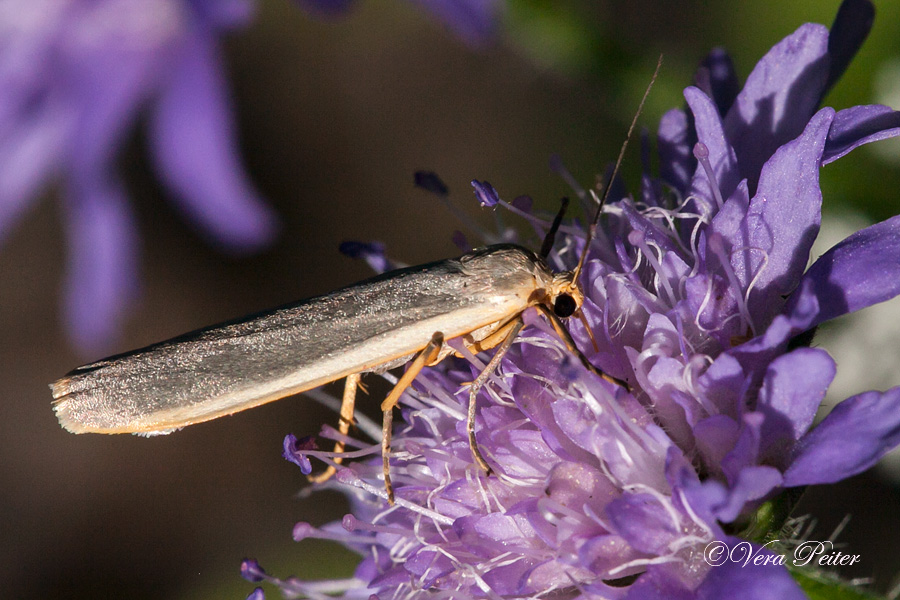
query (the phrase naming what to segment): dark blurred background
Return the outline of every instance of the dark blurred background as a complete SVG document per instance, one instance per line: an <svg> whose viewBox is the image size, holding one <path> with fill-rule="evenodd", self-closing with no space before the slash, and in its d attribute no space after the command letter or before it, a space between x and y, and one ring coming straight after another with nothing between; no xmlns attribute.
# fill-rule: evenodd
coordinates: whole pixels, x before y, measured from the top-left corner
<svg viewBox="0 0 900 600"><path fill-rule="evenodd" d="M641 122L653 132L664 109L683 104L681 94L697 63L713 45L728 48L743 79L766 50L805 21L831 24L839 1L775 2L513 1L498 39L486 48L471 48L411 3L362 0L344 19L315 20L287 0L264 0L252 27L226 38L225 47L246 166L258 188L283 217L283 233L273 249L251 258L231 259L206 244L169 203L147 165L142 133L135 133L120 159L135 205L142 237L142 295L114 352L137 347L205 325L330 290L370 275L367 265L339 255L337 245L348 239L384 241L392 258L412 265L457 254L450 235L461 226L433 197L413 187L413 171L431 168L450 186L452 200L480 222L491 220L476 207L469 180L488 179L506 200L526 193L547 210L571 190L547 168L550 153L559 153L581 183L588 186L616 154L660 52L666 61ZM74 436L60 429L52 412L47 384L93 356L80 356L63 338L58 306L65 255L58 202L51 193L35 206L0 249L0 559L2 598L243 598L253 587L237 575L241 558L252 555L277 574L314 578L352 573L353 556L327 545L297 545L289 538L295 521L327 522L344 515L344 499L332 493L296 498L305 481L297 468L279 457L285 433L310 434L337 417L302 396L149 440L128 436ZM878 589L887 589L899 568L895 533L900 527L898 486L877 472L809 493L800 510L819 516L818 539L828 537L847 513L854 517L839 538L864 561L846 576L877 578ZM824 170L826 219L853 211L871 222L900 212L897 145L892 150L863 148ZM897 44L898 2L880 2L873 35L826 103L838 107L889 100L890 88L900 97L900 49ZM632 151L628 169L633 186L638 158Z"/></svg>

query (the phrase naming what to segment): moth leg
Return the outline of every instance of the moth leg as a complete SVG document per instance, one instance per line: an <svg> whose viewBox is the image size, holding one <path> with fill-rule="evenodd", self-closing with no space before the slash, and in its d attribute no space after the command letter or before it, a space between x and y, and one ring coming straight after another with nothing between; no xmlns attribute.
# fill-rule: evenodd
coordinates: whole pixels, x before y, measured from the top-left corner
<svg viewBox="0 0 900 600"><path fill-rule="evenodd" d="M474 354L493 348L504 341L508 336L510 331L516 324L516 318L514 318L499 327L499 328L481 340L470 344L466 344L466 347ZM455 351L455 355L461 358L466 358L463 354ZM466 336L461 336L464 341Z"/></svg>
<svg viewBox="0 0 900 600"><path fill-rule="evenodd" d="M406 371L380 406L383 412L383 427L382 450L384 480L389 504L394 505L394 493L390 475L389 457L391 448L391 441L393 409L397 404L402 393L408 388L424 366L432 364L437 358L443 345L443 336L442 332L436 332L429 343L415 357L410 363Z"/></svg>
<svg viewBox="0 0 900 600"><path fill-rule="evenodd" d="M360 383L361 374L357 373L346 376L345 385L342 400L338 430L342 436L346 436L353 421L356 394L359 387L362 387ZM316 483L320 483L326 481L332 477L336 471L336 467L330 464L325 471L319 474L308 477L309 481ZM333 453L335 453L334 462L339 465L342 461L343 457L339 455L345 448L345 444L342 438L335 442Z"/></svg>
<svg viewBox="0 0 900 600"><path fill-rule="evenodd" d="M593 348L595 352L599 352L600 350L586 317L583 311L579 309L575 315L581 322L584 327L587 334L590 339Z"/></svg>
<svg viewBox="0 0 900 600"><path fill-rule="evenodd" d="M472 383L469 389L469 397L466 427L469 444L475 462L489 475L492 471L478 448L475 436L476 399L480 390L500 363L503 357L511 346L524 324L520 315L512 321L505 338L499 345L498 349L483 370Z"/></svg>
<svg viewBox="0 0 900 600"><path fill-rule="evenodd" d="M633 388L625 381L607 374L590 363L587 358L577 347L574 341L568 331L559 319L550 308L542 304L538 304L536 308L540 309L550 322L557 334L571 352L577 356L585 367L596 375L609 382L620 386L629 391Z"/></svg>

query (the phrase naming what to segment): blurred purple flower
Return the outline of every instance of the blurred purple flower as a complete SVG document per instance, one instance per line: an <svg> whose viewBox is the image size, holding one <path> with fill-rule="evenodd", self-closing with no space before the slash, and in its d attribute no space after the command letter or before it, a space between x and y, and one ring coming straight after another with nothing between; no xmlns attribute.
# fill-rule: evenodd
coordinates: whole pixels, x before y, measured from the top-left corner
<svg viewBox="0 0 900 600"><path fill-rule="evenodd" d="M150 151L160 177L186 215L216 243L229 251L254 250L272 239L277 225L273 213L260 199L242 170L234 137L234 126L216 38L224 32L249 22L253 5L247 0L7 0L0 13L0 243L30 205L52 181L61 188L69 253L65 292L66 323L72 340L83 350L96 353L114 337L125 307L136 292L137 234L124 187L115 170L116 155L142 110L147 109Z"/></svg>
<svg viewBox="0 0 900 600"><path fill-rule="evenodd" d="M468 43L475 45L487 43L496 37L499 23L504 4L504 0L411 0L416 4L430 12L449 27L455 34Z"/></svg>
<svg viewBox="0 0 900 600"><path fill-rule="evenodd" d="M342 16L352 9L358 0L295 0L304 10L313 15L323 18L332 18Z"/></svg>
<svg viewBox="0 0 900 600"><path fill-rule="evenodd" d="M428 596L462 598L805 598L785 567L728 562L715 566L703 558L710 542L770 557L769 551L732 535L751 529L757 508L790 487L833 482L860 473L900 441L900 389L863 393L844 401L815 429L812 420L836 369L828 353L801 344L818 323L900 294L900 216L870 227L847 238L805 269L822 214L818 169L863 143L900 134L900 114L885 107L816 108L835 76L828 65L844 67L864 35L848 35L867 2L846 1L833 28L856 46L840 46L821 25L804 25L765 55L737 94L730 91L736 77L720 51L710 57L697 79L707 85L684 90L690 112L673 110L663 118L659 132L662 179L645 173L638 201L624 196L609 205L585 266L583 312L599 348L594 350L584 327L572 320L571 333L593 364L633 385L631 392L595 377L572 358L546 321L526 312L527 328L480 397L476 436L494 473L487 477L471 459L465 428L466 386L484 366L479 358L423 372L403 399L404 426L394 433L392 471L397 503L386 505L379 460L341 467L332 486L349 490L354 514L321 529L299 522L293 536L339 540L364 556L352 580L317 582L275 579L251 563L252 581L270 581L289 595L408 599ZM551 262L572 269L585 242L582 232L565 226ZM360 442L353 456L378 455L380 445ZM300 454L331 461L332 453L299 449Z"/></svg>
<svg viewBox="0 0 900 600"><path fill-rule="evenodd" d="M474 46L486 44L495 38L504 6L504 0L409 0L414 4L431 13L463 41ZM358 0L295 0L299 5L312 14L327 18L343 15L357 4Z"/></svg>
<svg viewBox="0 0 900 600"><path fill-rule="evenodd" d="M345 241L339 245L339 251L343 254L351 258L365 260L371 269L376 273L382 273L397 268L395 264L387 258L384 244L379 242L373 242Z"/></svg>

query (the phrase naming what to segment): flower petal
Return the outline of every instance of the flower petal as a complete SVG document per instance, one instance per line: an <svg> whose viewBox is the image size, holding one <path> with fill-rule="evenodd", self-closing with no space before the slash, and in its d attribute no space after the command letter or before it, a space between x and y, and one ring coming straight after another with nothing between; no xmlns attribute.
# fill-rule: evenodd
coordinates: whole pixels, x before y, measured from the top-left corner
<svg viewBox="0 0 900 600"><path fill-rule="evenodd" d="M722 354L716 358L707 370L699 378L697 387L705 402L715 407L715 411L711 410L708 412L716 412L727 416L735 420L740 418L741 403L744 391L747 386L747 376L739 361L729 354Z"/></svg>
<svg viewBox="0 0 900 600"><path fill-rule="evenodd" d="M785 352L792 338L810 329L815 316L819 313L818 302L814 294L803 294L801 300L788 315L777 315L763 334L725 352L723 356L729 356L735 358L743 369L750 384L760 385L768 367L777 357ZM805 285L810 284L806 280ZM722 359L721 355L717 361Z"/></svg>
<svg viewBox="0 0 900 600"><path fill-rule="evenodd" d="M682 195L686 195L691 178L697 164L691 150L696 141L696 136L685 111L680 109L671 109L665 113L661 119L657 133L657 141L661 179L679 191Z"/></svg>
<svg viewBox="0 0 900 600"><path fill-rule="evenodd" d="M748 305L751 316L757 325L769 323L774 315L779 313L788 294L794 290L807 263L811 247L818 233L821 217L822 194L818 184L820 159L834 113L833 109L824 108L811 120L801 136L780 148L763 167L757 192L751 201L746 222L748 245L758 251L749 253L749 262L741 262L742 253L735 254L733 266L738 273L747 273L742 279L756 280L749 294Z"/></svg>
<svg viewBox="0 0 900 600"><path fill-rule="evenodd" d="M424 170L414 172L414 184L418 187L430 192L440 197L446 197L449 193L449 188L437 174L433 172Z"/></svg>
<svg viewBox="0 0 900 600"><path fill-rule="evenodd" d="M69 133L70 115L59 106L33 119L17 116L14 122L5 122L0 125L0 188L0 244L37 193L59 164L63 147Z"/></svg>
<svg viewBox="0 0 900 600"><path fill-rule="evenodd" d="M792 315L803 304L815 299L819 307L808 327L814 326L847 313L856 311L890 299L900 294L900 215L856 232L829 250L816 261L803 276L800 287L790 296L785 312Z"/></svg>
<svg viewBox="0 0 900 600"><path fill-rule="evenodd" d="M722 460L722 468L730 486L734 486L739 478L741 471L757 463L762 442L762 425L765 417L759 412L747 412L741 419L739 435L734 446Z"/></svg>
<svg viewBox="0 0 900 600"><path fill-rule="evenodd" d="M806 596L785 568L776 564L757 565L752 562L752 557L767 557L771 560L778 558L771 551L737 538L727 538L727 546L728 553L721 565L712 568L696 591L696 599L701 600L717 600L721 598L732 600L757 600L761 598L777 598L781 600L806 600Z"/></svg>
<svg viewBox="0 0 900 600"><path fill-rule="evenodd" d="M859 473L874 465L883 455L900 443L900 386L884 392L870 391L850 398L838 404L822 422L800 440L792 463L785 473L785 486L794 486L833 483Z"/></svg>
<svg viewBox="0 0 900 600"><path fill-rule="evenodd" d="M671 571L663 566L651 565L628 589L628 594L624 599L629 600L694 600L696 597L693 591L687 588Z"/></svg>
<svg viewBox="0 0 900 600"><path fill-rule="evenodd" d="M503 3L496 0L414 0L414 2L430 12L443 22L457 35L467 43L474 45L484 44L492 40L496 35Z"/></svg>
<svg viewBox="0 0 900 600"><path fill-rule="evenodd" d="M684 96L693 114L698 141L706 145L709 153L708 159L712 167L716 182L710 182L704 169L698 168L692 180L691 193L708 199L711 207L716 206L711 189L712 185L716 185L725 199L732 195L740 180L740 176L735 152L726 138L717 107L707 95L695 87L689 87L684 90Z"/></svg>
<svg viewBox="0 0 900 600"><path fill-rule="evenodd" d="M449 557L441 554L437 551L427 547L411 555L403 564L404 569L406 569L410 575L414 576L417 582L424 588L428 588L433 586L439 578L444 576L453 571L455 567Z"/></svg>
<svg viewBox="0 0 900 600"><path fill-rule="evenodd" d="M387 258L384 244L380 242L345 241L340 244L339 251L343 254L354 259L363 259L373 271L379 274L397 268L391 260Z"/></svg>
<svg viewBox="0 0 900 600"><path fill-rule="evenodd" d="M107 350L118 331L125 307L133 300L137 291L137 237L135 225L123 190L116 182L96 180L89 182L89 186L69 186L65 194L67 214L66 225L69 250L66 274L64 312L67 329L77 347L86 353L95 355Z"/></svg>
<svg viewBox="0 0 900 600"><path fill-rule="evenodd" d="M758 465L746 467L740 470L734 483L728 491L724 502L714 507L716 519L723 523L729 523L734 521L751 506L755 506L755 502L765 497L773 490L782 484L783 478L779 470L770 466Z"/></svg>
<svg viewBox="0 0 900 600"><path fill-rule="evenodd" d="M204 23L211 25L216 31L232 29L246 24L252 19L256 7L252 0L191 0L190 5L199 19Z"/></svg>
<svg viewBox="0 0 900 600"><path fill-rule="evenodd" d="M181 207L218 243L228 249L239 251L256 249L272 240L277 228L276 218L270 208L262 202L246 177L240 164L233 131L233 121L214 37L197 24L192 35L183 40L167 86L155 106L151 121L151 147L160 177L180 200Z"/></svg>
<svg viewBox="0 0 900 600"><path fill-rule="evenodd" d="M666 553L670 540L678 535L677 524L672 522L672 517L656 499L649 494L637 493L639 494L627 494L610 502L606 508L606 514L610 521L613 531L629 542L632 547L639 551L654 554Z"/></svg>
<svg viewBox="0 0 900 600"><path fill-rule="evenodd" d="M777 358L769 367L759 393L757 410L766 416L762 426L763 456L769 453L777 457L784 456L789 449L809 428L831 382L835 376L836 368L834 361L825 350L810 348L801 348Z"/></svg>
<svg viewBox="0 0 900 600"><path fill-rule="evenodd" d="M737 441L740 429L738 423L726 415L718 414L699 421L693 429L693 433L697 449L706 469L716 475L721 475L721 462Z"/></svg>
<svg viewBox="0 0 900 600"><path fill-rule="evenodd" d="M357 0L293 0L304 10L315 16L327 18L339 17L344 15L349 11L357 4Z"/></svg>
<svg viewBox="0 0 900 600"><path fill-rule="evenodd" d="M828 43L828 52L831 59L828 80L823 92L823 96L842 75L868 35L873 24L875 11L874 6L869 0L844 0L841 4L830 31Z"/></svg>
<svg viewBox="0 0 900 600"><path fill-rule="evenodd" d="M837 112L828 135L822 159L822 165L835 161L861 145L893 137L900 135L900 113L884 105L864 105L851 107Z"/></svg>
<svg viewBox="0 0 900 600"><path fill-rule="evenodd" d="M66 150L65 166L71 176L86 180L99 177L112 167L119 146L135 119L143 101L151 94L165 71L172 56L172 47L183 35L180 20L183 16L178 7L135 4L99 5L95 3L79 17L78 27L66 41L67 53L59 68L65 72L66 94L77 112ZM93 43L85 43L79 37L95 31L99 39ZM134 20L142 23L141 36L129 28L138 26ZM94 183L82 180L75 185L92 187Z"/></svg>
<svg viewBox="0 0 900 600"><path fill-rule="evenodd" d="M725 119L725 129L738 157L742 176L748 178L750 191L754 194L762 166L778 148L799 135L817 108L828 76L828 31L823 25L805 24L772 48L756 65Z"/></svg>
<svg viewBox="0 0 900 600"><path fill-rule="evenodd" d="M740 90L740 83L731 58L723 48L715 48L703 60L695 76L695 85L706 93L715 103L719 115L724 116L733 104Z"/></svg>

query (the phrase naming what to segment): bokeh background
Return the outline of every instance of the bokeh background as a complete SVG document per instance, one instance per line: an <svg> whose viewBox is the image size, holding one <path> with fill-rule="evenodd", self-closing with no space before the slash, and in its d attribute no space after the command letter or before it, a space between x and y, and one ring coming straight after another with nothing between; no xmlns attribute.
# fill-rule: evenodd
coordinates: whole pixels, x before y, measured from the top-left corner
<svg viewBox="0 0 900 600"><path fill-rule="evenodd" d="M451 233L463 227L435 198L412 186L414 170L436 170L450 187L452 200L479 222L490 224L492 216L478 209L468 181L487 178L506 199L527 193L548 210L571 189L547 167L550 154L558 153L581 183L588 186L615 156L660 52L666 61L641 122L652 131L663 110L683 103L680 90L690 82L695 65L713 45L730 50L742 79L769 47L807 20L831 24L838 0L776 1L509 1L496 40L481 47L470 46L414 2L360 0L352 11L338 19L316 19L288 0L259 0L253 25L223 40L245 163L254 183L283 219L282 234L273 247L252 257L236 258L220 253L185 223L150 171L140 128L131 136L118 161L135 205L142 237L142 293L112 351L124 351L212 323L328 291L370 275L366 264L341 256L336 247L344 240L382 240L394 260L414 264L454 255ZM71 435L60 429L50 408L48 383L89 359L66 342L58 309L65 257L59 201L52 189L31 209L0 248L0 596L8 598L242 598L254 588L237 575L241 558L252 555L274 573L314 578L352 573L354 556L327 544L296 544L289 538L295 521L327 522L345 514L344 500L337 494L296 495L307 484L297 468L279 457L285 433L314 434L323 422L336 423L335 415L301 396L154 439ZM877 590L889 589L900 566L895 533L900 527L900 489L889 465L829 488L810 490L799 510L818 517L815 540L828 537L847 514L853 517L838 539L864 562L844 576L875 578ZM827 231L849 231L900 212L900 146L882 143L861 148L823 171ZM895 302L852 321L845 319L818 339L838 357L840 376L834 401L860 390L899 384L900 308ZM900 3L882 1L870 39L825 103L838 107L877 102L900 105ZM625 171L633 184L639 156L631 151Z"/></svg>

